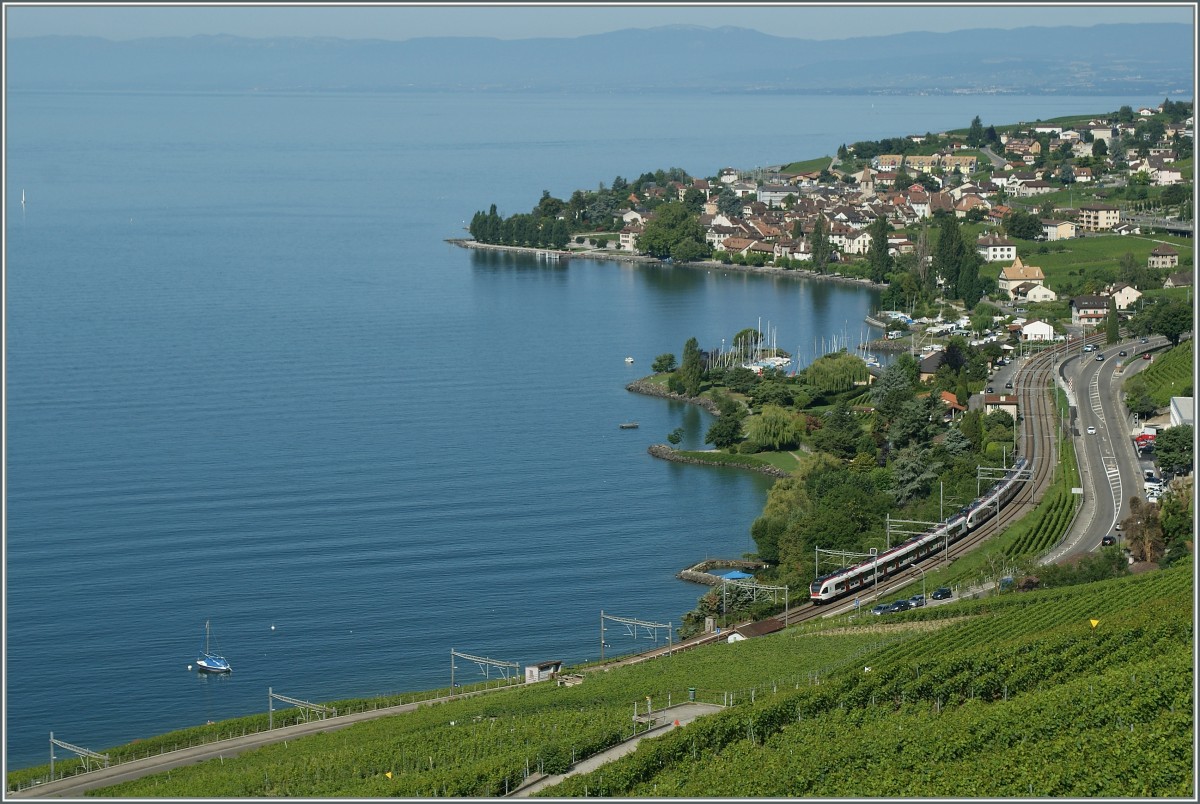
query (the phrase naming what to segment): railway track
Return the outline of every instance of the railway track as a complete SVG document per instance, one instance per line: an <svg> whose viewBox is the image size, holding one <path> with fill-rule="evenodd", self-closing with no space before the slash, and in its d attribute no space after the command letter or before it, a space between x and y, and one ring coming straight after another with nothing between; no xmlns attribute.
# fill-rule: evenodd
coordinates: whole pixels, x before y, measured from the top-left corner
<svg viewBox="0 0 1200 804"><path fill-rule="evenodd" d="M1053 400L1054 372L1058 361L1075 345L1063 343L1050 348L1032 357L1018 370L1014 383L1019 409L1018 433L1020 437L1018 455L1025 458L1032 476L999 512L979 527L959 539L948 550L929 557L907 569L879 582L878 597L882 597L918 579L922 573L969 552L1031 511L1041 499L1052 480L1058 464L1058 447L1056 435L1058 417ZM853 605L851 600L819 607L807 603L801 604L787 614L786 621L782 614L773 617L790 626L828 613L840 613ZM1103 336L1090 336L1085 342L1099 343Z"/></svg>

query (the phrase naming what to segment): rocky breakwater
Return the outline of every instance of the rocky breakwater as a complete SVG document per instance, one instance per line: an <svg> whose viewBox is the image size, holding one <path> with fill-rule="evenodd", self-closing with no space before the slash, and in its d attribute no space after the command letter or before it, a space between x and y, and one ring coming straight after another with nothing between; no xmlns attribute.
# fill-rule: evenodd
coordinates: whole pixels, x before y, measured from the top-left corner
<svg viewBox="0 0 1200 804"><path fill-rule="evenodd" d="M626 390L631 392L698 405L714 415L720 415L716 403L711 399L704 397L693 397L673 392L663 385L643 380L637 380L627 385Z"/></svg>
<svg viewBox="0 0 1200 804"><path fill-rule="evenodd" d="M761 569L767 566L763 562L733 559L710 559L699 563L677 573L677 577L683 580L714 586L721 584L724 579L708 571L720 568L725 569L733 568L749 572Z"/></svg>
<svg viewBox="0 0 1200 804"><path fill-rule="evenodd" d="M746 469L779 478L789 477L791 473L770 465L762 464L745 464L734 461L725 461L719 462L706 460L682 453L665 444L652 444L647 450L649 454L655 457L675 462L709 466L720 465Z"/></svg>

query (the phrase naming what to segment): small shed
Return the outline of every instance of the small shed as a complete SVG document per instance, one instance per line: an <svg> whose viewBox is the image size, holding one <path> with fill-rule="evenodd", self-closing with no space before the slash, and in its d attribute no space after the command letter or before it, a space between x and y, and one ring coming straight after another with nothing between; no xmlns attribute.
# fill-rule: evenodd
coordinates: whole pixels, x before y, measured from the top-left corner
<svg viewBox="0 0 1200 804"><path fill-rule="evenodd" d="M735 569L724 573L715 573L716 576L725 580L740 580L752 578L755 576L754 575Z"/></svg>
<svg viewBox="0 0 1200 804"><path fill-rule="evenodd" d="M554 660L552 661L546 661L531 665L525 666L525 679L526 683L532 683L552 679L562 670L562 660Z"/></svg>
<svg viewBox="0 0 1200 804"><path fill-rule="evenodd" d="M784 628L783 623L771 617L770 619L750 623L736 627L733 633L728 637L727 642L731 643L780 631Z"/></svg>

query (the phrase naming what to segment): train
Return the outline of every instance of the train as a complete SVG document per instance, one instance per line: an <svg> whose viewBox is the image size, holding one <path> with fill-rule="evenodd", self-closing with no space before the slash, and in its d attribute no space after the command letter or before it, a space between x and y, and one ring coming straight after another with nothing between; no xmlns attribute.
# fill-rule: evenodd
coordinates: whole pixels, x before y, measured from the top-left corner
<svg viewBox="0 0 1200 804"><path fill-rule="evenodd" d="M869 587L879 578L887 578L950 546L994 516L1012 499L1024 481L1022 473L1026 463L1023 457L984 495L929 532L915 536L865 561L817 578L810 586L810 597L814 605L829 603Z"/></svg>

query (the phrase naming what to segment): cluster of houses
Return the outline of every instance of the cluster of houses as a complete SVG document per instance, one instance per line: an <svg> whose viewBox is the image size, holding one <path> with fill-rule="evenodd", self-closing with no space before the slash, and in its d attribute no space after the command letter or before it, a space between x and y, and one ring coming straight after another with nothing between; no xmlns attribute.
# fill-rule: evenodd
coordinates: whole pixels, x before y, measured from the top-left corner
<svg viewBox="0 0 1200 804"><path fill-rule="evenodd" d="M820 172L758 172L749 176L729 167L720 170L715 181L699 180L651 189L655 197L683 199L688 190L699 190L706 198L701 219L709 246L729 254L760 255L767 261L782 259L805 261L813 259L809 236L815 230L818 217L834 251L833 258L867 255L872 240L867 228L881 216L897 231L943 211L965 219L969 214L998 227L1012 210L997 197L1025 198L1061 189L1061 181L1048 181L1031 168L1042 147L1040 136L1048 133L1051 149L1070 144L1072 153L1090 157L1095 143L1131 137L1134 126L1094 120L1073 130L1053 125L1034 125L1025 137L1001 135L1001 145L1011 161L982 182L965 179L977 169L977 156L966 153L963 143L953 143L945 152L929 155L880 155L853 174L832 170L842 181L822 184ZM1118 207L1099 202L1061 211L1062 218L1041 219L1043 238L1048 241L1068 239L1085 232L1136 233L1136 228L1122 223ZM1171 167L1176 156L1170 147L1154 147L1147 158L1139 159L1137 148L1130 149L1131 171L1145 170L1156 185L1184 182L1182 172ZM619 250L637 253L637 239L651 213L637 207L643 199L630 194L631 207L621 213L624 225L619 238ZM737 214L724 214L718 209L717 198L726 186L743 202ZM984 255L987 261L1008 260L1016 256L1013 244L998 242ZM889 252L894 255L913 251L914 245L902 233L889 237ZM941 189L930 190L921 182L898 183L902 177L920 174L931 177ZM1167 126L1167 137L1178 133L1191 137L1191 117L1181 127ZM1091 168L1074 168L1074 182L1093 181Z"/></svg>

